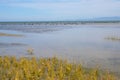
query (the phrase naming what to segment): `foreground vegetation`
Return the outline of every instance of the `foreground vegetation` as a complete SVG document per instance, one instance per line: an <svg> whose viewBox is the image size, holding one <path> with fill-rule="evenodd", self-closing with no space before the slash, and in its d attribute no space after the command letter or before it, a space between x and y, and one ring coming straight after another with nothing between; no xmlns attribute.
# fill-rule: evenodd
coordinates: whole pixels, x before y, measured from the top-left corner
<svg viewBox="0 0 120 80"><path fill-rule="evenodd" d="M70 63L68 61L59 59L55 57L51 58L42 58L38 59L33 57L32 58L28 58L22 57L18 59L15 58L17 57L10 57L4 56L6 57L0 57L0 80L116 80L116 78L112 75L107 72L100 72L97 68L95 69L86 69L82 67L82 66L78 64Z"/></svg>

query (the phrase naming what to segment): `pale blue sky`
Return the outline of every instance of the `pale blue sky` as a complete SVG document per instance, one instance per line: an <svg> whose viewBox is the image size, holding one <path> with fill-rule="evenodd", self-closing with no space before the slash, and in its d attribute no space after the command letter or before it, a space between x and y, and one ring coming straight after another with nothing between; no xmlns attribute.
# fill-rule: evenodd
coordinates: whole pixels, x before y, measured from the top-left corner
<svg viewBox="0 0 120 80"><path fill-rule="evenodd" d="M61 20L77 20L91 18L105 17L109 17L120 16L120 0L0 0L0 21L42 21Z"/></svg>

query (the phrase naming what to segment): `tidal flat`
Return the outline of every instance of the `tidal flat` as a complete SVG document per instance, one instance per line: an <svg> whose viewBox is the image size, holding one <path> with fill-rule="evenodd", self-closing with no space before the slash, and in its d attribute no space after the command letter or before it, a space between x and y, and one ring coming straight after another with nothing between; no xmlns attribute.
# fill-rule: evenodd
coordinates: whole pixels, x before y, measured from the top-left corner
<svg viewBox="0 0 120 80"><path fill-rule="evenodd" d="M116 36L120 37L120 23L95 23L89 24L91 23L83 24L78 23L76 24L72 24L62 23L62 25L57 23L11 23L4 23L0 24L0 31L1 33L10 34L24 35L26 37L16 37L4 36L0 36L0 43L2 44L9 43L9 44L13 43L26 44L26 46L17 46L12 45L3 47L2 46L1 44L0 51L0 56L14 56L18 58L19 57L31 57L33 56L42 58L43 57L51 57L55 56L59 57L63 59L66 59L71 62L75 62L79 64L79 63L83 65L83 67L93 68L94 67L98 65L102 70L107 70L111 72L113 72L117 75L120 76L120 42L118 41L114 41L105 39L107 35L108 36ZM28 52L31 53L31 48L32 50L32 55L29 55Z"/></svg>

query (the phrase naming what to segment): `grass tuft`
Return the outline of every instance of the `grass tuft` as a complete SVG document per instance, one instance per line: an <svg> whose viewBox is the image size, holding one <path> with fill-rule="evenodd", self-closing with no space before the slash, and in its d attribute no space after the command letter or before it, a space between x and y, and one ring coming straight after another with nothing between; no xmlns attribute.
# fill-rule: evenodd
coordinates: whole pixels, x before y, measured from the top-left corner
<svg viewBox="0 0 120 80"><path fill-rule="evenodd" d="M104 39L108 40L115 41L120 41L120 37L110 36L112 37L107 37Z"/></svg>

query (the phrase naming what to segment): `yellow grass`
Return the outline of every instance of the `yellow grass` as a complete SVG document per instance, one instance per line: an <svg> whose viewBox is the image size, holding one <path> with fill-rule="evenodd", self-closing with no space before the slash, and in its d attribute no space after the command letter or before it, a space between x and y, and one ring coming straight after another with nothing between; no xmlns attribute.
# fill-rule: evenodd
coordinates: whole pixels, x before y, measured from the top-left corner
<svg viewBox="0 0 120 80"><path fill-rule="evenodd" d="M51 58L42 58L38 59L34 57L30 58L26 58L22 57L18 59L15 58L17 57L10 57L6 56L4 57L0 57L0 80L116 80L116 78L112 75L108 73L110 72L104 72L104 73L99 71L96 67L96 69L92 69L86 70L86 69L82 67L83 66L79 64L69 63L68 61L59 59L55 57Z"/></svg>

